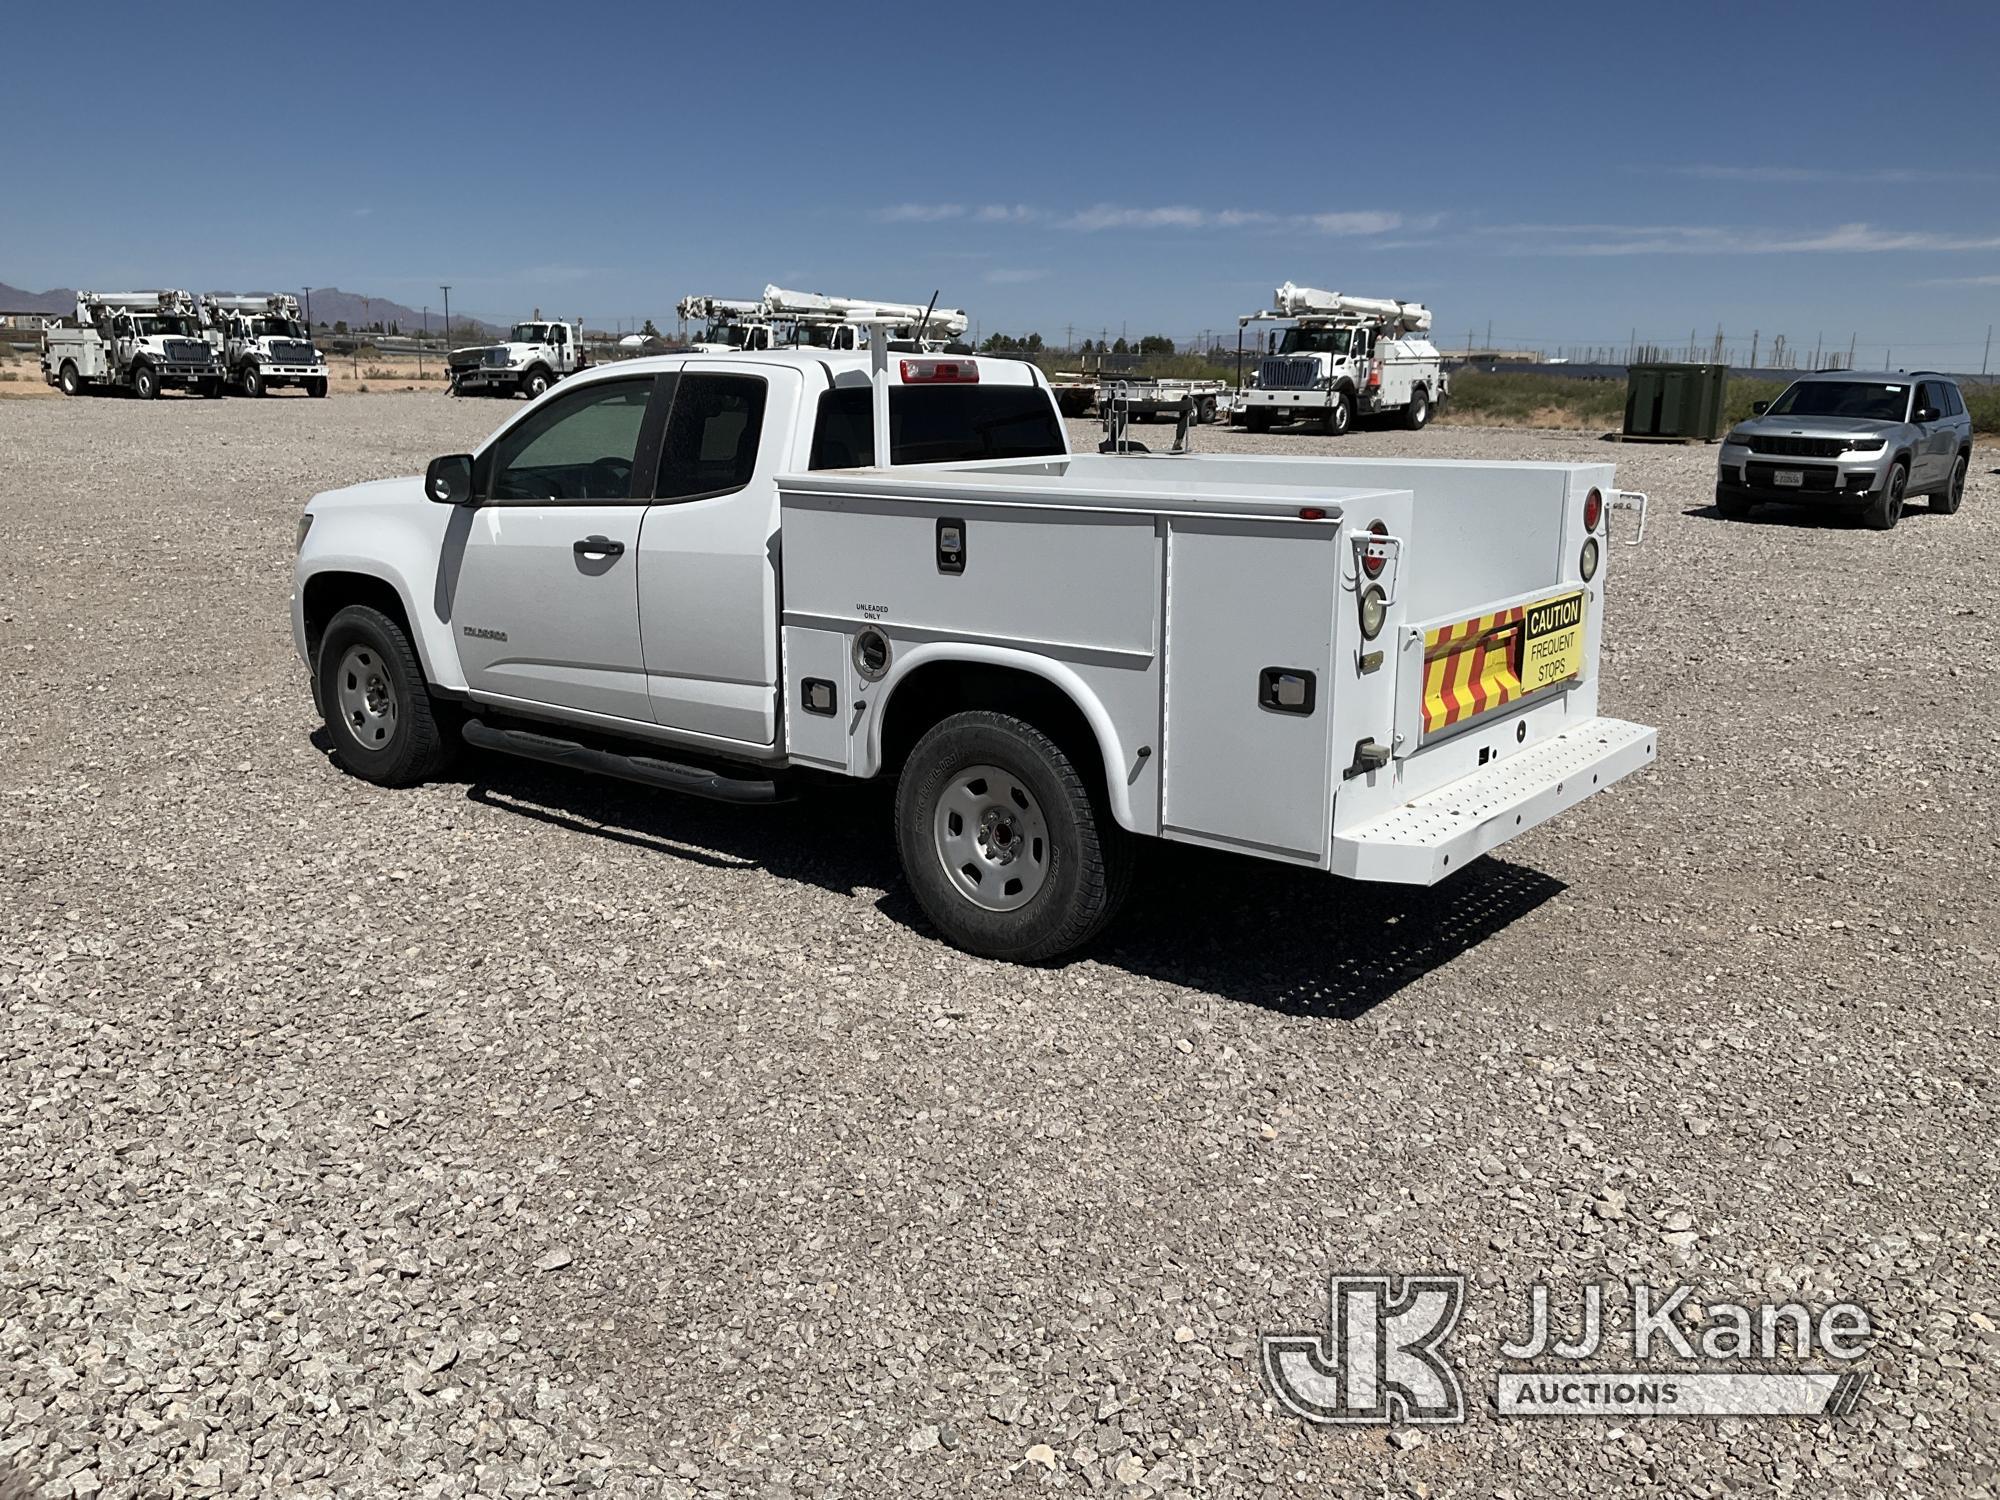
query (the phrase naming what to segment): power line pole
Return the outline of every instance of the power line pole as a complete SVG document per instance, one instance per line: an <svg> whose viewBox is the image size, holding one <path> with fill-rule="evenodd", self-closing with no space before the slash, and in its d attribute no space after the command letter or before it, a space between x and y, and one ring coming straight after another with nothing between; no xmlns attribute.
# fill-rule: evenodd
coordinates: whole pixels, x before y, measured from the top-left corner
<svg viewBox="0 0 2000 1500"><path fill-rule="evenodd" d="M1850 346L1846 368L1853 370L1855 363L1855 356L1858 334L1851 333Z"/></svg>
<svg viewBox="0 0 2000 1500"><path fill-rule="evenodd" d="M1992 339L1993 327L1990 323L1986 334L1985 349L1982 358L1981 375L1983 379L1987 375Z"/></svg>
<svg viewBox="0 0 2000 1500"><path fill-rule="evenodd" d="M1754 370L1757 366L1757 358L1760 336L1760 330L1753 329L1753 337L1748 368Z"/></svg>
<svg viewBox="0 0 2000 1500"><path fill-rule="evenodd" d="M442 285L441 289L444 295L444 336L447 353L447 363L451 350L451 329L449 311L449 292L452 288L448 285Z"/></svg>

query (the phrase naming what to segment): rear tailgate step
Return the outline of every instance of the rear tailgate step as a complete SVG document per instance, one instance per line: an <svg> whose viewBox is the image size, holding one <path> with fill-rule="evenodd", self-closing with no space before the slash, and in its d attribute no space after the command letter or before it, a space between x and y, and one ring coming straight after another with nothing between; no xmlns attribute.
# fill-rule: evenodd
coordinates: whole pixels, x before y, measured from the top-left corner
<svg viewBox="0 0 2000 1500"><path fill-rule="evenodd" d="M1550 738L1505 757L1373 820L1334 834L1332 869L1353 878L1430 885L1516 835L1569 808L1653 760L1658 732L1652 727L1606 717L1588 719Z"/></svg>

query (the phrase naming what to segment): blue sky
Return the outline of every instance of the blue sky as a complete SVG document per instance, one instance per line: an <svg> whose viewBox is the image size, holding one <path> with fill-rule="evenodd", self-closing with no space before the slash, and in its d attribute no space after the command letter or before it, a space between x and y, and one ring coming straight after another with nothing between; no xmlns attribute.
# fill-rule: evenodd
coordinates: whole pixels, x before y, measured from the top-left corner
<svg viewBox="0 0 2000 1500"><path fill-rule="evenodd" d="M505 321L536 305L602 322L650 316L667 326L681 294L755 295L764 283L965 306L985 331L1228 332L1282 280L1429 302L1443 343L1579 345L1711 336L1859 348L1862 361L1978 369L1988 324L2000 320L2000 5L1764 5L1151 5L411 4L15 7L7 22L11 75L0 155L0 280L19 285L329 286L437 306L437 283L452 282L454 307ZM122 82L91 60L119 32Z"/></svg>

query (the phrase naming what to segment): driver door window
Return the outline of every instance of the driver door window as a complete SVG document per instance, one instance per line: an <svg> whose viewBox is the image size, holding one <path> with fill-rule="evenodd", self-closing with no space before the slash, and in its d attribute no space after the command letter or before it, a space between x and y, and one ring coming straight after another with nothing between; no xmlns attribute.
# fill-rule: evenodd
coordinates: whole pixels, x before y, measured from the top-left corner
<svg viewBox="0 0 2000 1500"><path fill-rule="evenodd" d="M478 491L495 502L602 502L634 499L632 481L653 382L649 378L597 382L555 398L502 434L481 461L487 478Z"/></svg>

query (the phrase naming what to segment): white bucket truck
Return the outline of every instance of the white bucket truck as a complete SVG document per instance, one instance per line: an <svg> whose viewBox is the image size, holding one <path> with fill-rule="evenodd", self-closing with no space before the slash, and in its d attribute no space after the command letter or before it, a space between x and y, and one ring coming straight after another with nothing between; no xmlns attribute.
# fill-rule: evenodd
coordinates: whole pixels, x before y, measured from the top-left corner
<svg viewBox="0 0 2000 1500"><path fill-rule="evenodd" d="M450 390L453 395L523 395L533 400L562 379L589 366L581 322L543 321L537 308L533 320L514 325L506 340L497 344L456 349L447 356Z"/></svg>
<svg viewBox="0 0 2000 1500"><path fill-rule="evenodd" d="M1030 962L1069 952L1097 932L1123 898L1136 849L1151 837L1184 841L1363 880L1432 884L1653 762L1656 731L1602 713L1598 661L1610 560L1611 464L1071 455L1045 377L1025 362L876 351L654 356L592 371L523 410L474 453L436 458L426 474L316 495L300 522L293 633L341 765L380 785L411 785L437 773L461 743L722 801L766 804L824 775L893 781L901 867L921 907L949 940L978 953Z"/></svg>
<svg viewBox="0 0 2000 1500"><path fill-rule="evenodd" d="M110 293L78 292L75 315L44 331L42 361L44 379L71 397L95 389L124 389L144 399L156 398L163 389L181 389L211 397L223 394L222 368L204 332L199 308L187 292L176 290Z"/></svg>
<svg viewBox="0 0 2000 1500"><path fill-rule="evenodd" d="M246 397L261 397L270 389L295 385L313 397L325 397L328 392L328 372L324 359L301 320L298 300L286 293L264 296L232 296L209 293L200 302L210 341L216 345L227 383Z"/></svg>
<svg viewBox="0 0 2000 1500"><path fill-rule="evenodd" d="M1286 282L1275 290L1272 308L1239 318L1239 328L1276 324L1265 332L1256 368L1243 393L1239 410L1251 431L1265 432L1275 423L1317 418L1331 434L1344 435L1358 415L1400 414L1406 428L1423 428L1449 389L1439 353L1425 335L1433 316L1423 304L1327 292Z"/></svg>
<svg viewBox="0 0 2000 1500"><path fill-rule="evenodd" d="M969 327L969 316L960 309L829 296L768 285L757 300L697 296L683 297L676 309L683 324L702 324L702 332L689 344L692 351L704 353L753 352L784 348L815 348L853 352L868 347L871 327L885 327L890 349L903 352L943 352L956 345Z"/></svg>

